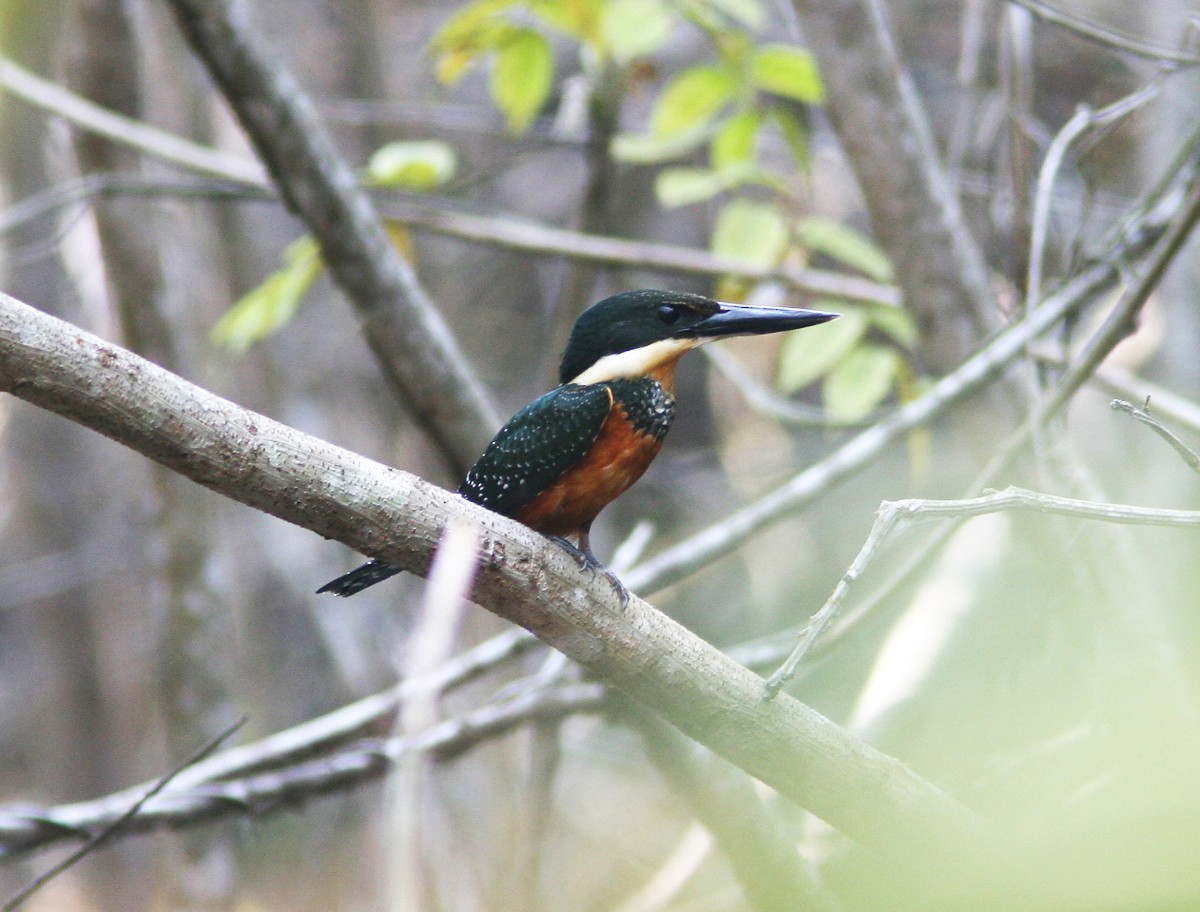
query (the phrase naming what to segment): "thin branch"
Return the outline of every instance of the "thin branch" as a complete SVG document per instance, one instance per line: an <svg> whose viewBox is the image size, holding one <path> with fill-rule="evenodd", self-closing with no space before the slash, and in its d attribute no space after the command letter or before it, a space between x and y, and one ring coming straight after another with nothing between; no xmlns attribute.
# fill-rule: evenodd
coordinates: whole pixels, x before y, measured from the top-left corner
<svg viewBox="0 0 1200 912"><path fill-rule="evenodd" d="M1112 395L1134 401L1152 401L1157 414L1185 427L1192 432L1200 434L1200 404L1177 393L1134 374L1122 368L1106 365L1102 365L1091 378L1090 383L1103 389Z"/></svg>
<svg viewBox="0 0 1200 912"><path fill-rule="evenodd" d="M1149 427L1173 448L1193 471L1200 473L1200 455L1190 448L1171 431L1145 411L1124 400L1114 399L1109 405L1113 410L1123 412Z"/></svg>
<svg viewBox="0 0 1200 912"><path fill-rule="evenodd" d="M630 587L649 593L675 582L739 546L760 530L808 505L876 460L890 444L911 430L944 414L950 407L966 399L1021 357L1028 345L1068 315L1092 301L1138 260L1147 259L1145 275L1128 289L1102 331L1104 342L1087 346L1085 359L1062 378L1071 389L1060 386L1031 421L1047 422L1088 377L1127 330L1131 318L1186 236L1200 206L1200 181L1195 178L1200 159L1195 154L1180 161L1176 172L1157 190L1155 196L1114 231L1105 252L1039 306L934 385L923 397L903 406L843 444L839 449L769 494L660 553L624 577ZM994 482L996 475L1016 454L1033 428L1029 425L1008 441L966 496ZM1113 319L1121 332L1112 331Z"/></svg>
<svg viewBox="0 0 1200 912"><path fill-rule="evenodd" d="M144 800L137 812L122 823L116 836L169 828L178 828L232 816L260 816L328 794L349 789L380 778L401 758L413 752L427 752L443 760L459 756L475 746L531 721L599 710L605 692L600 684L573 684L516 693L440 723L412 737L367 738L317 758L295 755L287 764L260 771L249 770L236 777L220 775L221 762L187 769L187 778L177 777L161 793ZM0 858L13 858L63 840L83 837L99 827L109 827L127 806L132 789L88 801L46 808L16 807L0 809Z"/></svg>
<svg viewBox="0 0 1200 912"><path fill-rule="evenodd" d="M245 717L222 731L181 764L160 778L123 813L102 827L83 845L40 875L6 902L0 912L12 912L21 905L35 892L56 877L127 829L148 802L164 791L182 771L206 758L246 723Z"/></svg>
<svg viewBox="0 0 1200 912"><path fill-rule="evenodd" d="M831 416L822 408L795 401L781 395L755 378L732 356L719 347L710 345L701 349L709 361L737 390L756 411L786 423L806 427L862 427L872 423L872 417L849 421Z"/></svg>
<svg viewBox="0 0 1200 912"><path fill-rule="evenodd" d="M247 157L206 147L108 110L52 82L44 80L6 58L0 58L0 86L28 103L65 119L78 126L187 169L253 185L266 186L266 173L259 163Z"/></svg>
<svg viewBox="0 0 1200 912"><path fill-rule="evenodd" d="M519 523L492 513L408 474L384 467L241 408L82 330L0 294L0 388L100 432L215 491L412 572L425 574L441 531L452 516L476 523L483 531L480 569L472 598L477 604L527 629L583 665L591 673L653 709L683 731L854 838L887 854L947 857L977 848L989 838L974 816L914 772L854 738L806 706L785 696L764 705L761 679L638 598L633 596L624 610L606 577L584 572L569 553Z"/></svg>
<svg viewBox="0 0 1200 912"><path fill-rule="evenodd" d="M463 357L452 334L411 267L395 250L369 199L337 152L308 97L252 25L245 0L168 0L181 29L216 81L265 163L288 207L297 213L321 246L322 256L334 279L346 292L361 319L364 333L384 372L453 471L462 475L500 424L499 418L479 381Z"/></svg>
<svg viewBox="0 0 1200 912"><path fill-rule="evenodd" d="M531 254L582 259L613 266L634 267L667 275L698 276L730 275L745 279L779 281L802 294L879 306L900 306L900 294L898 288L840 272L789 265L771 269L690 247L587 234L549 226L515 216L487 216L451 209L452 201L426 197L420 200L407 199L392 191L375 191L373 195L388 219L410 228ZM41 191L0 212L0 235L64 206L93 198L120 194L261 201L278 200L268 187L237 182L230 174L223 180L175 180L123 174L95 174Z"/></svg>
<svg viewBox="0 0 1200 912"><path fill-rule="evenodd" d="M1059 10L1040 0L1008 0L1028 10L1039 18L1065 28L1087 39L1148 59L1187 65L1200 64L1200 57L1183 51L1175 50L1148 43L1134 37L1119 33L1109 28Z"/></svg>
<svg viewBox="0 0 1200 912"><path fill-rule="evenodd" d="M895 265L907 306L911 308L922 330L922 351L936 370L947 371L974 351L998 318L985 260L967 227L955 195L941 165L932 130L912 78L902 64L892 36L887 12L881 0L792 0L817 59L828 91L827 108L868 205L874 230Z"/></svg>
<svg viewBox="0 0 1200 912"><path fill-rule="evenodd" d="M932 500L912 499L881 503L871 530L859 552L822 608L811 618L794 650L781 667L768 678L767 685L768 696L772 697L792 679L800 663L837 617L852 585L861 578L887 541L896 533L920 522L949 517L959 522L972 517L1005 510L1037 512L1121 524L1150 525L1177 528L1200 528L1200 511L1158 509L1084 501L1010 487L1003 491L963 500Z"/></svg>
<svg viewBox="0 0 1200 912"><path fill-rule="evenodd" d="M1047 149L1037 178L1030 232L1030 249L1026 287L1025 308L1030 310L1042 297L1042 277L1046 240L1048 236L1053 189L1062 165L1071 146L1078 137L1093 127L1110 125L1118 122L1158 96L1161 90L1161 73L1145 86L1112 104L1096 111L1085 105L1079 105L1074 114L1055 136Z"/></svg>
<svg viewBox="0 0 1200 912"><path fill-rule="evenodd" d="M652 269L670 274L708 276L726 274L752 280L776 280L804 294L875 305L900 306L900 291L894 286L843 273L797 266L767 267L689 247L588 234L544 225L514 217L493 217L453 211L423 202L401 199L394 193L381 198L381 209L387 216L410 226L461 238L541 255L570 257L609 265Z"/></svg>

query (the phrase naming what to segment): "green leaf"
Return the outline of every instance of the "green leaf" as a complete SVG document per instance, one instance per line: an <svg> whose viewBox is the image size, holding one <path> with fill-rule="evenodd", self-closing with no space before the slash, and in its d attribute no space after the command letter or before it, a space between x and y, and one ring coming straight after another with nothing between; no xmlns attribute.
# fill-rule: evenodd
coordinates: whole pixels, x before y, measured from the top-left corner
<svg viewBox="0 0 1200 912"><path fill-rule="evenodd" d="M671 168L662 170L657 176L655 185L656 195L661 205L670 208L697 203L710 199L725 189L725 184L719 172L700 168Z"/></svg>
<svg viewBox="0 0 1200 912"><path fill-rule="evenodd" d="M911 349L915 347L919 338L917 326L911 314L902 307L882 305L867 307L867 315L871 324L899 344Z"/></svg>
<svg viewBox="0 0 1200 912"><path fill-rule="evenodd" d="M454 175L457 166L456 151L448 143L438 140L400 141L389 143L376 150L369 160L366 169L366 180L370 185L418 190L427 190L444 184Z"/></svg>
<svg viewBox="0 0 1200 912"><path fill-rule="evenodd" d="M757 171L753 168L732 167L717 171L709 169L680 167L663 169L656 178L656 195L661 205L670 208L702 202L755 178Z"/></svg>
<svg viewBox="0 0 1200 912"><path fill-rule="evenodd" d="M758 132L762 122L762 114L756 110L751 109L737 113L725 121L714 135L710 151L711 164L717 170L736 164L746 163L753 160Z"/></svg>
<svg viewBox="0 0 1200 912"><path fill-rule="evenodd" d="M770 110L774 119L799 171L806 174L809 169L810 161L806 128L799 117L782 105L773 105Z"/></svg>
<svg viewBox="0 0 1200 912"><path fill-rule="evenodd" d="M769 267L777 265L789 242L786 220L775 204L743 199L733 199L720 210L714 225L710 247L713 253L738 259L758 266Z"/></svg>
<svg viewBox="0 0 1200 912"><path fill-rule="evenodd" d="M273 334L289 322L323 267L316 242L310 236L304 236L292 244L285 253L285 266L243 297L219 319L211 331L212 342L242 352L253 344Z"/></svg>
<svg viewBox="0 0 1200 912"><path fill-rule="evenodd" d="M659 49L670 34L674 19L660 0L610 0L604 4L601 14L600 27L601 42L604 48L619 64L626 64L638 57L648 55Z"/></svg>
<svg viewBox="0 0 1200 912"><path fill-rule="evenodd" d="M666 86L658 99L651 116L651 128L653 135L660 139L666 139L707 124L734 96L737 87L735 77L728 69L714 66L694 66L680 73Z"/></svg>
<svg viewBox="0 0 1200 912"><path fill-rule="evenodd" d="M835 220L815 216L802 219L796 224L797 239L805 246L812 250L820 252L880 282L892 281L893 275L892 265L886 254L872 241L860 233Z"/></svg>
<svg viewBox="0 0 1200 912"><path fill-rule="evenodd" d="M756 49L751 60L751 79L758 89L804 102L818 104L824 102L824 88L814 57L806 50L786 45L765 45Z"/></svg>
<svg viewBox="0 0 1200 912"><path fill-rule="evenodd" d="M700 146L708 137L708 130L703 125L679 134L668 139L660 139L649 133L636 134L630 133L617 134L610 143L610 155L619 160L639 164L657 163L676 159Z"/></svg>
<svg viewBox="0 0 1200 912"><path fill-rule="evenodd" d="M430 47L439 52L446 52L460 49L469 46L477 50L483 45L481 38L498 14L517 5L518 0L475 0L456 13L441 26L430 40Z"/></svg>
<svg viewBox="0 0 1200 912"><path fill-rule="evenodd" d="M526 0L529 10L550 26L582 42L593 43L598 40L600 31L600 21L606 0Z"/></svg>
<svg viewBox="0 0 1200 912"><path fill-rule="evenodd" d="M892 390L901 361L895 351L878 346L862 345L850 352L828 373L823 388L824 405L831 417L846 421L856 421L865 417L878 407Z"/></svg>
<svg viewBox="0 0 1200 912"><path fill-rule="evenodd" d="M781 351L778 381L780 389L788 393L794 393L806 387L825 374L859 342L868 327L866 316L856 310L844 311L839 319L806 329L802 332L787 333Z"/></svg>
<svg viewBox="0 0 1200 912"><path fill-rule="evenodd" d="M492 65L490 87L492 98L505 115L510 133L519 134L526 130L546 102L552 84L554 72L554 57L549 42L539 33L530 29L514 29L498 51Z"/></svg>
<svg viewBox="0 0 1200 912"><path fill-rule="evenodd" d="M757 31L763 24L765 17L763 5L755 0L708 0L707 5L730 20L743 26L752 31Z"/></svg>

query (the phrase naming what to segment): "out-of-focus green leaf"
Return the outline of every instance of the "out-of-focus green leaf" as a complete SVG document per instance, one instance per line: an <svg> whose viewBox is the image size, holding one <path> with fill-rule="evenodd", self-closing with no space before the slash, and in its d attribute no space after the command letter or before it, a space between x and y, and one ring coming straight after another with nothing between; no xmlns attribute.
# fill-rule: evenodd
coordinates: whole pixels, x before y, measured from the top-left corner
<svg viewBox="0 0 1200 912"><path fill-rule="evenodd" d="M707 0L707 5L722 15L752 31L757 31L763 24L765 17L763 5L755 0Z"/></svg>
<svg viewBox="0 0 1200 912"><path fill-rule="evenodd" d="M717 171L700 168L668 168L659 173L656 180L656 194L660 204L670 208L702 202L744 183L757 179L759 172L754 166L742 167L734 166Z"/></svg>
<svg viewBox="0 0 1200 912"><path fill-rule="evenodd" d="M437 58L435 65L435 76L442 85L452 86L457 84L482 53L480 48L473 47L469 48L460 47L440 53Z"/></svg>
<svg viewBox="0 0 1200 912"><path fill-rule="evenodd" d="M719 172L700 168L669 168L662 171L657 175L655 187L657 199L665 207L672 208L704 201L710 199L727 188Z"/></svg>
<svg viewBox="0 0 1200 912"><path fill-rule="evenodd" d="M794 393L806 387L825 374L859 342L868 327L868 322L865 316L857 310L845 311L839 319L805 329L801 332L788 333L785 338L780 357L778 384L783 392Z"/></svg>
<svg viewBox="0 0 1200 912"><path fill-rule="evenodd" d="M916 324L911 314L902 307L894 307L886 305L880 305L867 308L867 315L871 324L899 344L911 349L916 346L919 336Z"/></svg>
<svg viewBox="0 0 1200 912"><path fill-rule="evenodd" d="M273 334L290 321L302 300L321 271L323 265L316 242L306 235L293 243L285 252L285 266L243 297L213 326L211 337L214 343L242 352L253 344Z"/></svg>
<svg viewBox="0 0 1200 912"><path fill-rule="evenodd" d="M442 185L454 176L457 165L456 151L448 143L438 140L399 141L386 144L378 149L369 159L366 170L366 179L371 185L419 190L426 190Z"/></svg>
<svg viewBox="0 0 1200 912"><path fill-rule="evenodd" d="M894 350L873 345L860 345L851 351L830 370L823 386L823 397L826 410L834 418L847 421L856 421L864 418L877 408L892 390L901 361Z"/></svg>
<svg viewBox="0 0 1200 912"><path fill-rule="evenodd" d="M477 48L481 45L480 33L487 28L498 14L517 5L518 0L476 0L457 12L437 30L430 41L430 45L435 51L446 52L461 49L467 46Z"/></svg>
<svg viewBox="0 0 1200 912"><path fill-rule="evenodd" d="M681 133L667 139L661 139L649 133L625 133L615 136L610 145L610 152L614 158L623 161L642 164L670 161L696 149L708 139L708 131L703 124L691 130Z"/></svg>
<svg viewBox="0 0 1200 912"><path fill-rule="evenodd" d="M672 28L673 18L661 0L609 0L603 5L600 22L600 31L603 47L618 63L625 64L637 57L648 55L659 49L665 41Z"/></svg>
<svg viewBox="0 0 1200 912"><path fill-rule="evenodd" d="M554 72L553 52L546 38L533 29L514 29L498 50L492 65L490 84L492 98L505 116L509 130L515 134L525 131L544 105L552 84Z"/></svg>
<svg viewBox="0 0 1200 912"><path fill-rule="evenodd" d="M810 161L808 147L807 131L799 118L784 106L775 104L771 109L771 113L774 119L799 171L804 174L809 171Z"/></svg>
<svg viewBox="0 0 1200 912"><path fill-rule="evenodd" d="M768 267L777 265L787 246L788 234L786 220L775 204L744 199L733 199L722 208L715 221L710 247L713 253L738 259L759 266Z"/></svg>
<svg viewBox="0 0 1200 912"><path fill-rule="evenodd" d="M600 23L606 0L527 0L529 9L545 23L558 30L585 43L594 44L600 39Z"/></svg>
<svg viewBox="0 0 1200 912"><path fill-rule="evenodd" d="M820 217L808 217L798 221L796 225L797 240L809 249L823 253L877 281L886 282L893 278L893 270L889 258L873 241L851 228L831 219Z"/></svg>
<svg viewBox="0 0 1200 912"><path fill-rule="evenodd" d="M707 124L734 97L737 87L735 76L726 68L714 66L694 66L680 73L665 87L657 102L651 115L651 128L653 135L660 139L670 138Z"/></svg>
<svg viewBox="0 0 1200 912"><path fill-rule="evenodd" d="M752 109L737 113L724 122L717 131L712 140L710 160L714 168L719 170L732 165L753 161L758 131L762 123L762 114Z"/></svg>
<svg viewBox="0 0 1200 912"><path fill-rule="evenodd" d="M751 78L756 87L765 91L804 102L818 104L824 102L824 87L814 58L807 50L786 45L763 45L754 51L751 60Z"/></svg>

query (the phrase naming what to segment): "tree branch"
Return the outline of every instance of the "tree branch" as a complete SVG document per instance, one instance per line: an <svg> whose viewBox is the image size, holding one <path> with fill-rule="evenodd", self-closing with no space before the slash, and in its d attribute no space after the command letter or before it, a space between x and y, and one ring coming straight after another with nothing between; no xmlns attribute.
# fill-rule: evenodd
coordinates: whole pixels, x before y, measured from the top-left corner
<svg viewBox="0 0 1200 912"><path fill-rule="evenodd" d="M635 596L623 612L607 578L582 571L571 555L515 521L496 515L408 474L382 466L239 407L81 330L0 294L0 389L92 428L222 494L415 573L424 574L445 524L458 516L482 528L481 565L472 598L479 605L527 629L734 763L859 841L887 854L957 853L984 840L980 823L945 793L787 696L765 704L762 680Z"/></svg>
<svg viewBox="0 0 1200 912"><path fill-rule="evenodd" d="M998 319L985 261L966 226L956 198L945 177L929 124L912 80L899 59L880 0L793 0L829 90L828 108L839 137L865 197L875 231L894 262L906 304L917 317L922 332L923 352L936 371L947 371L968 356Z"/></svg>
<svg viewBox="0 0 1200 912"><path fill-rule="evenodd" d="M168 0L184 33L209 69L265 163L287 205L300 216L319 243L325 263L356 309L367 339L386 374L455 473L463 474L499 426L499 417L458 348L452 334L409 265L396 253L369 199L338 155L310 100L249 23L249 11L243 0Z"/></svg>
<svg viewBox="0 0 1200 912"><path fill-rule="evenodd" d="M16 806L0 809L0 858L13 858L64 840L86 838L121 821L118 836L188 826L231 816L263 815L325 795L358 786L381 777L401 758L415 751L428 752L442 758L454 758L489 738L495 737L531 721L596 710L605 696L601 684L573 684L517 694L449 719L411 737L365 738L319 756L293 755L286 764L267 767L245 765L233 776L226 758L235 754L267 753L266 741L233 749L173 776L160 794L148 795L150 782L93 800L45 808ZM126 811L137 798L142 799L133 815Z"/></svg>

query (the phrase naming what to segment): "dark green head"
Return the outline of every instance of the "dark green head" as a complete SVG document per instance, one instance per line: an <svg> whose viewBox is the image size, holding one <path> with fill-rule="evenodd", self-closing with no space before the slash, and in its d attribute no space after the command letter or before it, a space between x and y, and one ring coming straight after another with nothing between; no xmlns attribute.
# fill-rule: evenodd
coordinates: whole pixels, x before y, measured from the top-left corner
<svg viewBox="0 0 1200 912"><path fill-rule="evenodd" d="M684 350L724 336L773 333L815 325L836 318L836 314L788 308L751 306L726 303L695 294L657 290L637 290L612 296L594 305L581 315L575 325L561 363L560 382L564 384L583 377L583 382L595 382L620 376L633 376L647 367L680 356ZM614 358L625 353L639 353L622 359Z"/></svg>

